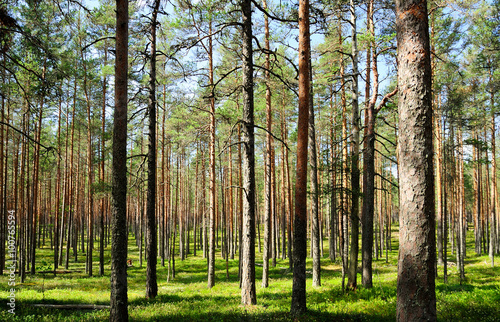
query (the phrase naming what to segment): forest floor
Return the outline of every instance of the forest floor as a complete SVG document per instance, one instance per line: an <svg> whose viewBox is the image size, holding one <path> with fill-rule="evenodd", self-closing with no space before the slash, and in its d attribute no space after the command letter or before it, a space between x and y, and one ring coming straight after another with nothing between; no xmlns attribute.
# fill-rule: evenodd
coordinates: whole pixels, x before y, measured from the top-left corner
<svg viewBox="0 0 500 322"><path fill-rule="evenodd" d="M276 267L270 267L269 288L261 288L262 265L262 254L257 251L256 283L257 295L257 304L250 307L241 306L238 276L238 258L228 261L229 279L226 275L226 262L218 255L216 259L216 285L211 289L207 288L206 260L201 257L202 252L198 251L197 256L189 255L186 260L175 259L176 274L174 279L168 279L167 267L158 266L158 297L153 300L145 300L146 269L144 260L143 267L139 266L138 249L131 235L129 245L129 258L133 260L133 266L128 269L129 318L133 321L291 321L289 313L291 301L292 275L288 269L288 260L277 260ZM26 282L21 284L17 277L15 289L15 316L8 312L7 302L9 298L8 273L0 277L0 321L109 321L109 310L91 310L57 309L32 306L36 304L86 304L109 305L110 289L109 251L107 253L104 276L87 277L85 273L85 255L78 253L78 262L70 261L69 272L59 274L47 273L38 273L34 276L27 275ZM342 292L341 264L339 260L332 263L328 258L328 240L324 241L325 248L321 274L322 286L314 289L309 274L307 284L307 302L308 312L297 321L394 321L396 309L397 245L393 242L394 251L388 253L388 263L385 257L373 261L373 289L362 288L359 273L357 290L347 293ZM492 267L489 257L475 255L473 245L469 242L465 270L467 279L460 283L454 255L449 253L448 282L443 284L443 265L438 266L438 276L436 284L438 320L443 321L500 321L500 266ZM37 251L38 271L52 270L53 253L48 246ZM94 275L98 275L98 247L94 253ZM312 262L309 257L307 269L310 274ZM392 234L397 237L397 230Z"/></svg>

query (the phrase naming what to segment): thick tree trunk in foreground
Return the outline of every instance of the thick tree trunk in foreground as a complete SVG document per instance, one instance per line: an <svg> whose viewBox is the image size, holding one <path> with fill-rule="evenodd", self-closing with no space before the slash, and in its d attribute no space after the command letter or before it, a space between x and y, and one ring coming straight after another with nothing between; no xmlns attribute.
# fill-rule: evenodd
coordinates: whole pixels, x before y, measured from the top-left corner
<svg viewBox="0 0 500 322"><path fill-rule="evenodd" d="M400 241L397 290L397 321L436 321L435 267L436 253L433 162L432 127L431 76L427 4L425 0L396 0L396 23L398 50L399 122L399 136L398 140L400 175Z"/></svg>
<svg viewBox="0 0 500 322"><path fill-rule="evenodd" d="M147 241L146 248L147 261L146 280L146 298L155 298L158 292L156 266L157 266L157 235L156 212L156 168L157 164L156 151L156 69L156 33L157 17L160 0L156 0L154 6L152 15L151 28L150 68L149 109L149 135L148 163L148 174L146 222L147 226L146 237Z"/></svg>
<svg viewBox="0 0 500 322"><path fill-rule="evenodd" d="M242 249L241 255L242 259L241 292L243 305L249 305L256 304L255 271L255 163L254 140L254 109L253 86L253 64L252 41L251 0L241 0L241 7L243 19L242 26L242 47L243 65L242 69L243 79L243 99L242 138L243 146L242 161L243 195L242 230L242 239L241 243Z"/></svg>
<svg viewBox="0 0 500 322"><path fill-rule="evenodd" d="M115 73L115 101L113 143L112 180L112 215L111 276L110 321L128 321L127 276L127 246L126 211L127 179L126 175L127 143L127 83L128 61L128 0L116 0L116 50Z"/></svg>
<svg viewBox="0 0 500 322"><path fill-rule="evenodd" d="M306 311L306 267L307 245L307 155L309 115L310 75L309 59L310 53L309 12L309 0L300 0L299 5L299 109L297 143L297 162L296 179L295 202L294 232L293 245L293 284L291 310L292 316L298 316Z"/></svg>

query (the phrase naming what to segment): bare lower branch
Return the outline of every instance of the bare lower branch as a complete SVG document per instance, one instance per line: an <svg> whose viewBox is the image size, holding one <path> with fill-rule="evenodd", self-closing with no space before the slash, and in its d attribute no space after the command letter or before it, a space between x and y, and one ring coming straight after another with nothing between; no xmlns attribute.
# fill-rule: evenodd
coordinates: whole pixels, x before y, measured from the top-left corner
<svg viewBox="0 0 500 322"><path fill-rule="evenodd" d="M41 143L37 141L31 137L27 134L20 130L10 124L0 121L0 124L10 127L10 128L24 136L29 140L34 143L37 144L47 150L47 152L50 151L56 151L57 154L59 154L55 147L48 147Z"/></svg>

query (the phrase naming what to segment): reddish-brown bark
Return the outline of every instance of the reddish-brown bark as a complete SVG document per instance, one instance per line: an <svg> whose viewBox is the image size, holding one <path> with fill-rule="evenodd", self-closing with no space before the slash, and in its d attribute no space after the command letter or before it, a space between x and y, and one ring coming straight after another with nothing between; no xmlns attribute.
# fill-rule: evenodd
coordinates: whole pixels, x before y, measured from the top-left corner
<svg viewBox="0 0 500 322"><path fill-rule="evenodd" d="M299 105L297 133L297 160L295 200L294 234L293 243L293 284L291 310L291 314L295 316L302 314L306 311L306 267L307 245L307 155L309 114L310 76L310 68L309 64L310 50L309 13L309 0L300 0L299 5Z"/></svg>

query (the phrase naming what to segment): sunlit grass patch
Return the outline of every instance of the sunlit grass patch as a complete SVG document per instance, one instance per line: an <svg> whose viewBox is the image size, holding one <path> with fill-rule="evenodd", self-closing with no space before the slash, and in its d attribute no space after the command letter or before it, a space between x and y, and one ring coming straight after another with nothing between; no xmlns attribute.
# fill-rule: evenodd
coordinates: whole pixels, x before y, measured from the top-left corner
<svg viewBox="0 0 500 322"><path fill-rule="evenodd" d="M168 262L164 268L158 262L158 297L154 299L145 299L146 262L140 267L136 243L131 237L129 247L129 258L133 259L133 266L128 269L128 285L129 315L131 321L291 321L290 312L293 274L288 267L288 260L277 259L276 267L270 266L269 288L261 287L262 265L256 266L256 281L257 305L246 307L241 305L241 291L239 287L237 258L227 262L219 256L216 257L215 287L207 288L207 261L200 255L194 256L190 253L185 260L175 259L175 279L168 270ZM313 288L311 278L312 260L307 258L307 302L308 312L296 321L395 321L396 311L397 250L393 249L387 254L388 262L385 255L373 261L373 288L367 289L362 286L360 273L358 276L358 289L346 293L342 289L342 271L340 258L333 262L326 257L321 259L321 287ZM55 275L51 273L28 275L25 282L16 284L16 315L14 319L4 310L0 310L0 321L104 321L109 319L109 310L64 310L32 307L31 304L90 304L109 305L110 271L109 260L105 263L105 276L98 276L98 256L94 263L94 276L88 277L85 272L85 256L79 253L78 262L70 261L69 272ZM438 318L442 321L500 321L500 267L492 267L488 256L477 256L470 251L466 261L466 281L460 281L453 254L449 254L448 283L443 283L443 266L438 266L438 277L436 281ZM49 248L37 250L37 255L48 263L53 255ZM4 287L0 291L0 305L5 308L8 291ZM0 284L7 285L7 276L0 276ZM262 264L262 254L256 252L257 263ZM398 236L395 230L392 236Z"/></svg>

